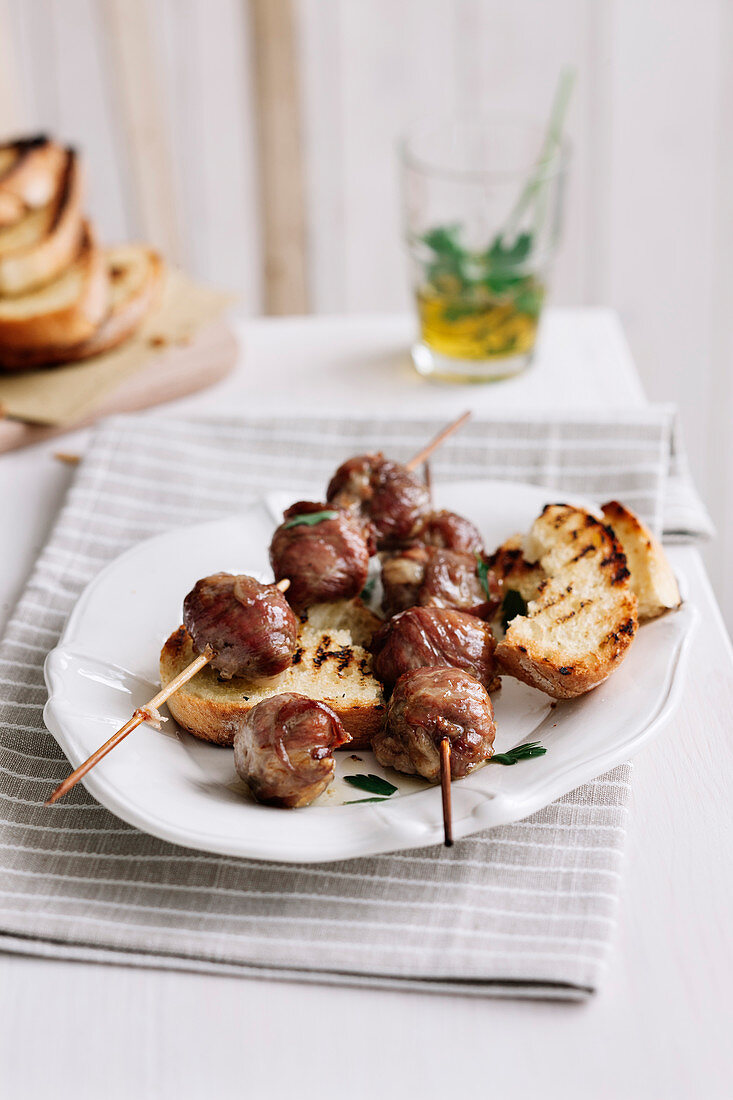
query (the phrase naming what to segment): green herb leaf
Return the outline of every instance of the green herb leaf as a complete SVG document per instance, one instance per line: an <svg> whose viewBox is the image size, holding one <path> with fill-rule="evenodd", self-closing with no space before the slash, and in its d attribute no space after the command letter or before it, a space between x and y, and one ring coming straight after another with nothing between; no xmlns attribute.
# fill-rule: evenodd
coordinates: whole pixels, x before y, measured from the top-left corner
<svg viewBox="0 0 733 1100"><path fill-rule="evenodd" d="M531 742L517 746L506 753L496 754L490 758L489 763L496 763L508 766L512 766L521 760L538 757L546 754L547 750L541 746L541 742Z"/></svg>
<svg viewBox="0 0 733 1100"><path fill-rule="evenodd" d="M332 510L324 510L316 512L300 514L293 517L283 524L285 530L299 525L312 526L316 525L324 521L333 519L337 517L338 513Z"/></svg>
<svg viewBox="0 0 733 1100"><path fill-rule="evenodd" d="M476 569L476 574L485 592L487 599L491 598L488 579L489 569L488 565L477 552L476 557L477 562Z"/></svg>
<svg viewBox="0 0 733 1100"><path fill-rule="evenodd" d="M374 794L388 797L398 790L398 788L384 779L373 774L358 774L344 777L346 782L359 789Z"/></svg>
<svg viewBox="0 0 733 1100"><path fill-rule="evenodd" d="M353 800L342 803L344 805L348 805L368 803L376 803L386 801L388 797L382 796L380 797L370 797L362 799Z"/></svg>
<svg viewBox="0 0 733 1100"><path fill-rule="evenodd" d="M505 631L507 629L509 622L517 616L527 614L528 608L527 602L518 591L509 588L504 596L501 609L502 623Z"/></svg>
<svg viewBox="0 0 733 1100"><path fill-rule="evenodd" d="M460 232L460 226L456 224L444 226L438 226L423 235L422 241L438 255L442 257L463 257L465 253L457 238Z"/></svg>
<svg viewBox="0 0 733 1100"><path fill-rule="evenodd" d="M376 576L371 576L366 582L360 594L360 599L365 602L368 602L372 597L376 583Z"/></svg>
<svg viewBox="0 0 733 1100"><path fill-rule="evenodd" d="M500 269L513 268L524 262L530 255L533 243L532 234L527 232L519 233L510 245L505 245L503 236L497 236L493 241L486 255L486 260L491 268Z"/></svg>

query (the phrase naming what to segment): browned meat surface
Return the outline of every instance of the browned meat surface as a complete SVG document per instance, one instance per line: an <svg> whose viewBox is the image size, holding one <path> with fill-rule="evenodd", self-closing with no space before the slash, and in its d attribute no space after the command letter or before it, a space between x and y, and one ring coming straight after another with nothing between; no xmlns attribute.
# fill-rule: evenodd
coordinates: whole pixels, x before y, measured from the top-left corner
<svg viewBox="0 0 733 1100"><path fill-rule="evenodd" d="M487 600L487 595L477 573L477 558L473 555L460 552L435 548L429 558L419 596L421 606L450 607L479 614Z"/></svg>
<svg viewBox="0 0 733 1100"><path fill-rule="evenodd" d="M422 667L453 667L469 672L488 688L495 679L496 671L493 655L496 643L489 626L479 618L463 612L450 609L422 607L414 607L399 614L383 627L374 639L372 648L375 655L374 666L375 674L387 686L393 685L403 673Z"/></svg>
<svg viewBox="0 0 733 1100"><path fill-rule="evenodd" d="M236 676L255 677L274 676L289 667L296 647L297 621L289 604L282 593L272 584L263 584L249 576L218 573L198 581L184 601L184 623L192 638L196 652L202 652L208 644L216 653L210 664L226 679Z"/></svg>
<svg viewBox="0 0 733 1100"><path fill-rule="evenodd" d="M330 504L352 510L370 519L376 529L379 546L386 545L413 537L421 518L429 508L429 494L427 488L417 475L379 453L352 457L340 466L328 486L327 497Z"/></svg>
<svg viewBox="0 0 733 1100"><path fill-rule="evenodd" d="M386 615L391 616L414 605L452 608L468 612L483 618L491 618L501 599L499 589L491 572L487 572L488 595L479 577L477 556L472 554L415 544L403 551L385 556L382 561L383 609Z"/></svg>
<svg viewBox="0 0 733 1100"><path fill-rule="evenodd" d="M419 595L425 576L425 570L431 551L423 546L417 545L397 553L384 555L382 559L382 571L381 575L383 590L382 608L388 617L396 614L419 603Z"/></svg>
<svg viewBox="0 0 733 1100"><path fill-rule="evenodd" d="M447 736L451 743L451 775L453 779L461 778L492 755L495 729L492 703L484 686L473 676L463 670L448 668L419 668L402 675L395 686L388 710L386 727L372 738L373 749L380 764L393 767L406 774L418 774L436 783L440 775L439 744Z"/></svg>
<svg viewBox="0 0 733 1100"><path fill-rule="evenodd" d="M482 554L484 550L483 539L479 531L472 522L458 514L447 510L441 510L428 513L419 526L415 536L417 540L429 546L472 554Z"/></svg>
<svg viewBox="0 0 733 1100"><path fill-rule="evenodd" d="M320 795L332 781L334 769L333 750L350 740L337 715L326 705L296 693L287 693L271 697L259 703L248 712L234 738L235 767L257 801L278 807L295 808L307 805Z"/></svg>
<svg viewBox="0 0 733 1100"><path fill-rule="evenodd" d="M285 512L284 522L275 531L270 547L270 560L277 581L288 577L291 583L287 591L287 600L299 612L315 603L357 596L362 590L367 578L370 553L359 519L340 509L329 509L329 505L300 502ZM321 511L334 511L333 517L322 520L312 525L292 523L298 517Z"/></svg>

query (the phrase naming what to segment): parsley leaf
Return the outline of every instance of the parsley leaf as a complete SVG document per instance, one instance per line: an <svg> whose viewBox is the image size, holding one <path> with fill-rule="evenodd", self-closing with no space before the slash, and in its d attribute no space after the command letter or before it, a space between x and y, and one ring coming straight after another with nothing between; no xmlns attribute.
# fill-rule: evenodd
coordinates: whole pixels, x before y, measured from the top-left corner
<svg viewBox="0 0 733 1100"><path fill-rule="evenodd" d="M371 773L367 775L361 774L346 776L344 777L346 782L355 787L373 794L388 797L397 791L397 787L386 780Z"/></svg>
<svg viewBox="0 0 733 1100"><path fill-rule="evenodd" d="M491 595L489 587L489 583L488 579L489 569L487 562L483 560L477 552L476 557L477 562L476 569L476 574L485 592L487 599L491 599Z"/></svg>
<svg viewBox="0 0 733 1100"><path fill-rule="evenodd" d="M522 760L542 756L548 751L542 746L540 742L530 742L517 746L505 753L496 754L490 758L489 763L496 763L511 766Z"/></svg>
<svg viewBox="0 0 733 1100"><path fill-rule="evenodd" d="M300 525L313 526L321 522L335 518L339 514L335 511L331 510L323 510L318 512L299 514L291 518L283 524L285 530Z"/></svg>
<svg viewBox="0 0 733 1100"><path fill-rule="evenodd" d="M527 602L517 590L509 589L504 596L501 609L502 623L505 631L510 623L516 616L527 614L528 608Z"/></svg>

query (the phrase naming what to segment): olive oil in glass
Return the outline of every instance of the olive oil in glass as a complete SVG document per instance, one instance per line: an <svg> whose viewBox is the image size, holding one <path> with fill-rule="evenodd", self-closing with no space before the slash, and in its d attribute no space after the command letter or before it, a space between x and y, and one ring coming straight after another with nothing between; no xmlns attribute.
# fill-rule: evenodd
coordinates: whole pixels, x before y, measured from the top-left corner
<svg viewBox="0 0 733 1100"><path fill-rule="evenodd" d="M413 348L413 360L419 374L456 381L489 381L521 373L531 360L559 233L567 154L561 133L575 73L568 68L561 73L548 124L544 127L511 119L490 119L483 116L427 119L412 128L402 145L404 213L420 336Z"/></svg>

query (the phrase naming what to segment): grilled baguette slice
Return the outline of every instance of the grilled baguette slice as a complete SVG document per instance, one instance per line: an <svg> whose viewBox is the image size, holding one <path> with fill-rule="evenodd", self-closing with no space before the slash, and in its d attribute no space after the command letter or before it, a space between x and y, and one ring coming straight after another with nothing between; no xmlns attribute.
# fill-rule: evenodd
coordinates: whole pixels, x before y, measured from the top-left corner
<svg viewBox="0 0 733 1100"><path fill-rule="evenodd" d="M31 350L50 346L69 347L91 337L106 314L109 303L109 275L103 252L97 246L89 223L84 223L84 233L80 249L72 265L59 278L27 295L16 298L0 299L0 349Z"/></svg>
<svg viewBox="0 0 733 1100"><path fill-rule="evenodd" d="M353 645L368 649L375 634L385 623L377 616L358 598L342 599L313 605L301 614L301 624L319 632L339 630L346 630L350 633Z"/></svg>
<svg viewBox="0 0 733 1100"><path fill-rule="evenodd" d="M8 226L20 220L28 210L38 209L49 204L57 193L64 170L65 150L55 142L43 136L39 136L0 145L0 226Z"/></svg>
<svg viewBox="0 0 733 1100"><path fill-rule="evenodd" d="M21 219L10 226L0 230L0 295L22 295L53 280L72 264L79 250L84 228L82 207L84 194L83 170L79 159L73 150L64 150L64 168L56 196L43 207L29 210Z"/></svg>
<svg viewBox="0 0 733 1100"><path fill-rule="evenodd" d="M528 607L527 615L514 618L494 653L501 670L557 698L569 698L583 694L604 681L619 666L633 640L638 625L636 596L631 590L625 556L612 530L587 511L566 505L548 505L533 526L525 545L528 559L536 558L547 575Z"/></svg>
<svg viewBox="0 0 733 1100"><path fill-rule="evenodd" d="M372 735L382 728L385 716L385 706L382 688L371 672L371 657L363 647L354 644L351 631L341 628L312 628L307 623L300 626L297 649L291 667L276 677L253 681L237 678L224 682L210 666L203 669L168 700L168 709L179 724L197 737L221 745L231 745L244 715L254 706L266 698L286 692L296 692L325 703L335 711L352 739L348 746L350 750L370 748ZM160 664L161 683L166 684L195 658L192 641L185 627L181 626L167 640L161 653ZM339 610L337 619L344 618Z"/></svg>
<svg viewBox="0 0 733 1100"><path fill-rule="evenodd" d="M528 602L536 597L540 586L546 575L541 565L537 562L529 562L524 553L523 545L524 541L522 534L516 534L507 539L488 559L488 566L494 573L504 591L511 590L519 592L523 599Z"/></svg>
<svg viewBox="0 0 733 1100"><path fill-rule="evenodd" d="M676 579L661 544L635 514L617 501L610 501L602 506L602 513L623 547L630 573L630 583L638 601L638 615L641 622L650 620L680 605L681 599Z"/></svg>
<svg viewBox="0 0 733 1100"><path fill-rule="evenodd" d="M127 245L109 249L104 252L110 287L109 306L106 316L89 339L68 347L50 346L30 349L0 349L0 368L16 371L79 361L109 351L134 334L158 299L164 271L163 261L157 253L141 245Z"/></svg>

